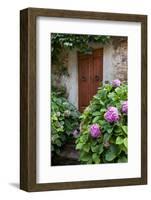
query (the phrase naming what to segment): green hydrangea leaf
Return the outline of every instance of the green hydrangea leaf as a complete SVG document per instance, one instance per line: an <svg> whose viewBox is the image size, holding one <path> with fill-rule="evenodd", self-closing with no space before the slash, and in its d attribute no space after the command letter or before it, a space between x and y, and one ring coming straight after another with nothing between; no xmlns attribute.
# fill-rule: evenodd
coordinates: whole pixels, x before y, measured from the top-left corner
<svg viewBox="0 0 151 200"><path fill-rule="evenodd" d="M110 135L111 134L113 130L113 126L112 128L108 128L107 131Z"/></svg>
<svg viewBox="0 0 151 200"><path fill-rule="evenodd" d="M114 152L110 151L109 151L105 154L105 158L107 161L111 161L115 159L116 158L116 154Z"/></svg>
<svg viewBox="0 0 151 200"><path fill-rule="evenodd" d="M83 145L83 149L85 152L89 152L90 151L90 147L91 147L89 143Z"/></svg>
<svg viewBox="0 0 151 200"><path fill-rule="evenodd" d="M98 111L94 112L91 114L94 116L100 116L102 114Z"/></svg>
<svg viewBox="0 0 151 200"><path fill-rule="evenodd" d="M88 139L89 135L88 137L88 134L83 134L80 138L80 142L82 143L86 143ZM86 131L86 133L87 133L87 132Z"/></svg>
<svg viewBox="0 0 151 200"><path fill-rule="evenodd" d="M97 123L100 118L100 116L96 116L93 120L92 123Z"/></svg>
<svg viewBox="0 0 151 200"><path fill-rule="evenodd" d="M106 133L105 132L103 139L103 143L104 143L108 142L111 136L110 134Z"/></svg>
<svg viewBox="0 0 151 200"><path fill-rule="evenodd" d="M127 155L127 146L126 148L124 144L120 144L122 145L119 145L121 150L122 151L126 153Z"/></svg>
<svg viewBox="0 0 151 200"><path fill-rule="evenodd" d="M93 161L97 164L101 163L100 162L100 157L97 153L93 153L92 158Z"/></svg>
<svg viewBox="0 0 151 200"><path fill-rule="evenodd" d="M77 151L78 150L82 149L83 145L83 143L78 143L76 146Z"/></svg>
<svg viewBox="0 0 151 200"><path fill-rule="evenodd" d="M91 158L91 154L89 154L84 152L83 151L80 155L80 160L86 162L88 162Z"/></svg>
<svg viewBox="0 0 151 200"><path fill-rule="evenodd" d="M104 109L103 107L100 111L100 112L105 113L106 111L105 107Z"/></svg>
<svg viewBox="0 0 151 200"><path fill-rule="evenodd" d="M87 164L92 164L93 162L92 158L90 158L87 162Z"/></svg>
<svg viewBox="0 0 151 200"><path fill-rule="evenodd" d="M103 143L99 145L99 149L98 153L101 154L102 154L104 150L104 146Z"/></svg>
<svg viewBox="0 0 151 200"><path fill-rule="evenodd" d="M128 127L126 126L122 126L122 130L123 130L126 135L128 131Z"/></svg>
<svg viewBox="0 0 151 200"><path fill-rule="evenodd" d="M120 144L119 145L123 143L124 143L124 139L122 137L118 136L116 139L116 144Z"/></svg>
<svg viewBox="0 0 151 200"><path fill-rule="evenodd" d="M94 145L96 146L91 146L92 153L93 152L98 152L99 150L99 145Z"/></svg>
<svg viewBox="0 0 151 200"><path fill-rule="evenodd" d="M123 156L118 159L118 163L126 163L128 161L126 156Z"/></svg>
<svg viewBox="0 0 151 200"><path fill-rule="evenodd" d="M115 159L120 153L121 152L120 148L116 145L112 145L114 144L110 145L109 149L106 154L105 157L105 158L107 161L111 161Z"/></svg>
<svg viewBox="0 0 151 200"><path fill-rule="evenodd" d="M128 147L128 139L126 137L124 140L124 144L127 149Z"/></svg>

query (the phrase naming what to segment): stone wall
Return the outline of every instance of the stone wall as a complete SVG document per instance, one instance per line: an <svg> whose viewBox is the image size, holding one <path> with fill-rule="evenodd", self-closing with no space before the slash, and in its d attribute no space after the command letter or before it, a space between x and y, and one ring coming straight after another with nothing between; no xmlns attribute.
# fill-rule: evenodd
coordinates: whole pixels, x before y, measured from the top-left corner
<svg viewBox="0 0 151 200"><path fill-rule="evenodd" d="M116 79L120 79L121 81L125 80L126 82L127 78L128 64L128 50L127 37L123 38L124 37L114 37L113 41L112 42L113 51L112 56L112 62L114 78Z"/></svg>

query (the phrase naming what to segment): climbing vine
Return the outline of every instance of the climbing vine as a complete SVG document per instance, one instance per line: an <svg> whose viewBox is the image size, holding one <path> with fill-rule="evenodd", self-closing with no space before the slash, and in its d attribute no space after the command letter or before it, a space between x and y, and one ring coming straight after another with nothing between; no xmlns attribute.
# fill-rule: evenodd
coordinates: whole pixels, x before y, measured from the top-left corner
<svg viewBox="0 0 151 200"><path fill-rule="evenodd" d="M67 53L71 50L76 49L80 52L83 53L88 54L86 53L91 53L92 49L92 44L97 43L104 44L109 43L110 39L110 36L90 35L85 35L71 34L53 33L51 35L51 53L52 65L56 66L55 71L56 74L61 76L62 75L68 75L67 69L65 65L65 61Z"/></svg>

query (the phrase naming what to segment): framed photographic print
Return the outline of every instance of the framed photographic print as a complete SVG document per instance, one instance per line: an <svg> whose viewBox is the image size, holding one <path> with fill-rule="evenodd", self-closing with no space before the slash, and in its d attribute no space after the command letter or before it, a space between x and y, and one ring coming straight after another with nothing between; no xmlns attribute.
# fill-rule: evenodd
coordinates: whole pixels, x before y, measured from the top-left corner
<svg viewBox="0 0 151 200"><path fill-rule="evenodd" d="M72 189L147 184L147 15L109 13L81 11L28 8L20 11L20 101L20 130L20 188L26 191L38 191Z"/></svg>

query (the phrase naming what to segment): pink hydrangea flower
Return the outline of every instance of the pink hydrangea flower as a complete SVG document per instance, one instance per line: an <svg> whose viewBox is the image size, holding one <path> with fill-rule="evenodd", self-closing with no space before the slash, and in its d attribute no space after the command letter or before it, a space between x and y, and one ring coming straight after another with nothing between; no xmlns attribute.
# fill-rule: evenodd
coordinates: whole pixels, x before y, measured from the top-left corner
<svg viewBox="0 0 151 200"><path fill-rule="evenodd" d="M119 116L118 109L115 107L109 107L107 111L104 115L105 120L109 122L110 123L117 122L119 120Z"/></svg>
<svg viewBox="0 0 151 200"><path fill-rule="evenodd" d="M128 101L124 101L122 104L122 109L121 109L123 113L127 114L128 112Z"/></svg>
<svg viewBox="0 0 151 200"><path fill-rule="evenodd" d="M101 136L101 132L100 128L98 124L94 124L92 125L91 125L90 129L90 133L93 138L99 138L97 137Z"/></svg>
<svg viewBox="0 0 151 200"><path fill-rule="evenodd" d="M112 81L113 88L114 87L119 87L121 85L121 81L118 79L116 79Z"/></svg>

